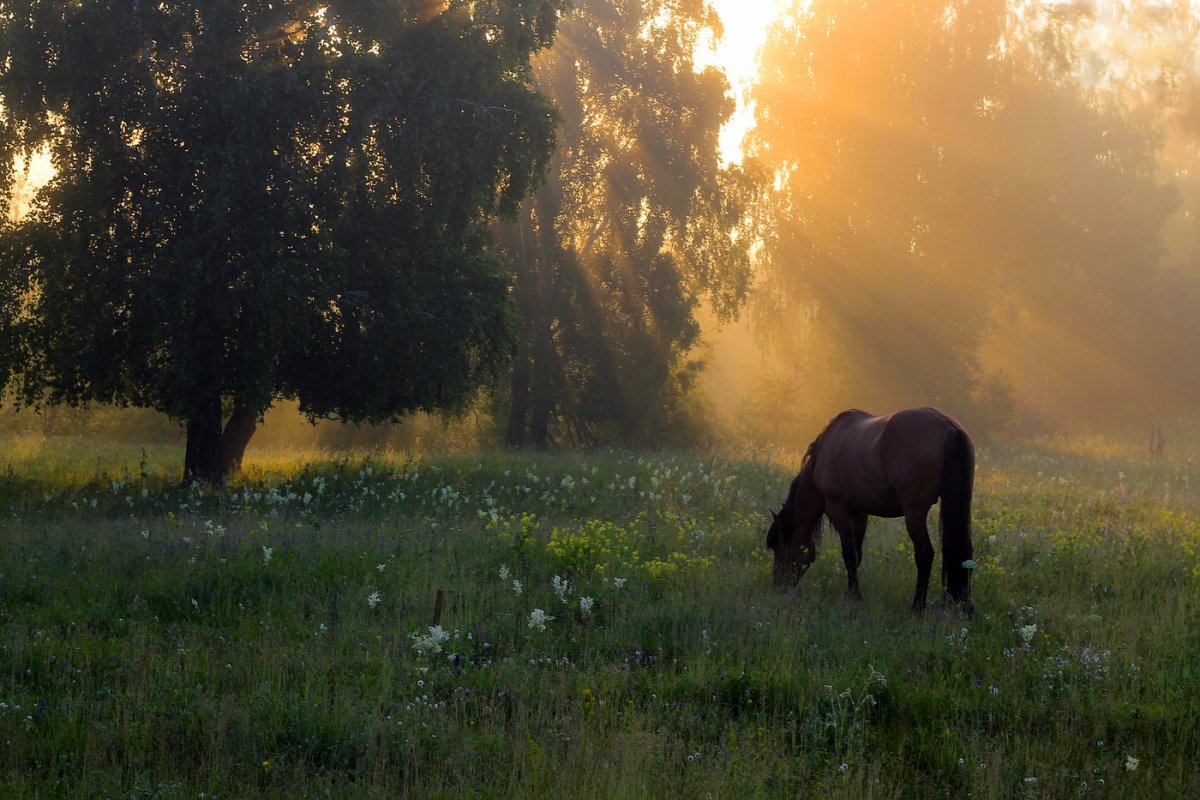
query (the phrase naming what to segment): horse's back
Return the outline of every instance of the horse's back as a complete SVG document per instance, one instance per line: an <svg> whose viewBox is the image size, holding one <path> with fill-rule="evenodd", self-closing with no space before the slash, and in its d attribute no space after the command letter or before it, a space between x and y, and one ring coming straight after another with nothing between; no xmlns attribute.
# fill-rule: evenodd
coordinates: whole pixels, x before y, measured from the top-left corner
<svg viewBox="0 0 1200 800"><path fill-rule="evenodd" d="M952 416L933 408L913 408L878 417L857 409L843 412L832 420L820 437L820 456L814 476L819 488L830 500L843 503L853 511L886 517L903 515L911 509L919 512L936 502L939 494L947 430L962 428Z"/></svg>
<svg viewBox="0 0 1200 800"><path fill-rule="evenodd" d="M844 504L853 510L883 516L893 516L900 512L892 510L895 502L882 458L882 441L889 418L875 416L856 408L839 414L829 423L819 439L820 450L814 476L818 486L827 499Z"/></svg>

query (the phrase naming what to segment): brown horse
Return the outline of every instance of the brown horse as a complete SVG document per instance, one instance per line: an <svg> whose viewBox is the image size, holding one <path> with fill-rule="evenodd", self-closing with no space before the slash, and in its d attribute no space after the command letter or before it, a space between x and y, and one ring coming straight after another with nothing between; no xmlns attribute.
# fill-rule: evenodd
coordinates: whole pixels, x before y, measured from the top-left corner
<svg viewBox="0 0 1200 800"><path fill-rule="evenodd" d="M950 600L971 610L969 591L972 552L970 516L975 460L973 443L961 425L946 413L932 408L917 408L878 418L860 410L848 410L836 416L810 445L780 513L774 514L765 545L775 552L774 573L776 585L797 584L816 556L823 515L828 517L840 538L850 594L860 596L857 573L868 516L903 517L916 554L917 582L912 607L915 612L924 609L934 554L926 521L930 507L941 498L942 580Z"/></svg>

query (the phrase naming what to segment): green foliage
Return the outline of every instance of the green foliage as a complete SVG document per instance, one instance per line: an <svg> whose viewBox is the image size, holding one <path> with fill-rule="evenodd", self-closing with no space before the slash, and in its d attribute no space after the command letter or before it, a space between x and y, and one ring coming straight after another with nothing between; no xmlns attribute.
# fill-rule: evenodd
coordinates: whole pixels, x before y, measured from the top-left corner
<svg viewBox="0 0 1200 800"><path fill-rule="evenodd" d="M490 250L486 225L497 214L512 213L543 171L553 146L555 118L550 104L532 88L529 57L552 41L561 4L556 0L431 4L423 2L210 2L67 4L28 2L8 6L0 27L0 97L6 112L0 135L0 164L48 146L56 172L25 217L0 229L0 385L13 380L22 401L76 404L95 401L154 408L189 424L189 461L221 434L221 420L235 408L253 424L278 396L295 398L307 415L378 421L411 410L457 405L503 362L509 349L509 281L502 263Z"/></svg>
<svg viewBox="0 0 1200 800"><path fill-rule="evenodd" d="M1195 646L1200 594L1200 477L1186 460L1144 461L1140 431L1129 439L980 448L975 514L977 615L969 620L938 610L916 618L906 609L916 571L899 522L874 520L866 536L862 601L847 601L841 558L829 542L795 595L772 590L761 515L791 476L780 468L683 456L480 454L404 464L379 457L301 464L265 473L257 466L224 489L180 489L159 477L178 451L109 458L7 447L0 451L0 507L4 516L0 585L0 741L11 742L0 772L8 797L103 796L584 796L877 797L1194 796L1200 789L1193 756L1200 742ZM448 593L439 628L431 627L435 591ZM685 565L671 575L648 568L656 560Z"/></svg>
<svg viewBox="0 0 1200 800"><path fill-rule="evenodd" d="M723 315L733 314L745 298L750 276L747 214L757 190L748 170L720 164L716 136L733 109L723 76L714 69L695 71L693 57L703 30L719 24L708 5L670 0L588 0L576 4L553 48L535 61L536 85L554 99L562 115L560 146L545 185L525 207L516 224L502 230L501 241L514 266L522 335L505 405L508 445L544 447L551 441L617 441L629 446L678 445L697 437L698 417L687 397L700 366L692 351L700 335L695 309L706 300Z"/></svg>

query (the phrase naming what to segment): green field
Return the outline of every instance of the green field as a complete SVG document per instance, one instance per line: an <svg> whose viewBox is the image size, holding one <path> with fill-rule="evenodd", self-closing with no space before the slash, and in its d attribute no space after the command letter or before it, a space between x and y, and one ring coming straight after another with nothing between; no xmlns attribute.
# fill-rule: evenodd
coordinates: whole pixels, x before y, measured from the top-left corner
<svg viewBox="0 0 1200 800"><path fill-rule="evenodd" d="M790 468L700 456L615 453L457 456L406 463L401 457L282 454L256 461L222 493L174 486L179 452L102 449L82 440L0 441L0 796L5 798L744 797L1198 797L1200 788L1200 472L1176 441L1164 461L1151 462L1132 438L981 447L974 514L977 615L969 619L939 608L917 617L907 610L915 578L910 546L899 522L874 520L867 534L861 601L848 600L836 537L828 538L798 597L771 588L764 515L786 489ZM431 629L438 588L447 596L438 629Z"/></svg>

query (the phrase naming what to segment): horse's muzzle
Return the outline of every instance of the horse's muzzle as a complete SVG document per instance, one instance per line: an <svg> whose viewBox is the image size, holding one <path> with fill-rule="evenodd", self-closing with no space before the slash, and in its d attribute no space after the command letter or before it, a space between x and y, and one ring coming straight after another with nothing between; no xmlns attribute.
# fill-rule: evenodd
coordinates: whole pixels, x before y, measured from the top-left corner
<svg viewBox="0 0 1200 800"><path fill-rule="evenodd" d="M777 566L774 570L773 581L775 587L781 589L796 586L811 565L807 564L798 564L794 565L781 567Z"/></svg>

